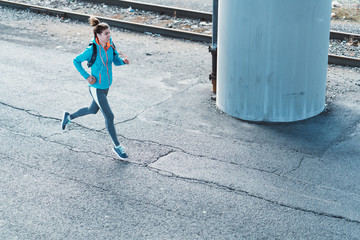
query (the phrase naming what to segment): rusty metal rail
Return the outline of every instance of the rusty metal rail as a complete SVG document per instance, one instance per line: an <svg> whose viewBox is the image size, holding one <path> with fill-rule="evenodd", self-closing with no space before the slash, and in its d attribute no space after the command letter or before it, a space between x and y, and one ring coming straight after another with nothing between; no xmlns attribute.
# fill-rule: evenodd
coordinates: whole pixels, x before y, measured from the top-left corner
<svg viewBox="0 0 360 240"><path fill-rule="evenodd" d="M200 41L208 43L211 43L211 35L196 33L174 29L167 28L149 25L120 20L98 16L96 16L100 21L104 21L112 26L143 33L150 32L155 34L159 34L163 36L186 39L194 41ZM87 22L90 15L68 11L37 6L35 5L25 4L13 2L5 0L0 0L0 5L8 7L21 9L25 10L29 10L33 12L40 13L67 18L84 22Z"/></svg>
<svg viewBox="0 0 360 240"><path fill-rule="evenodd" d="M97 16L98 20L105 21L112 26L121 28L137 32L150 32L155 34L159 34L163 36L186 39L194 41L200 41L208 43L212 42L212 36L207 34L194 33L192 32L160 27L143 24ZM41 13L76 20L83 22L87 22L90 15L68 11L43 7L27 4L18 3L5 0L0 0L0 5L8 7L32 11L37 13ZM151 11L156 11L151 9L158 8L159 5L139 3L134 1L128 1L96 0L86 0L84 1L109 4L115 5L113 4L117 1L116 5L121 5L125 7L133 6L131 7ZM334 55L329 54L328 62L329 64L344 65L354 67L360 67L360 59ZM356 34L332 31L330 33L330 38L343 40L349 38L360 39L360 34ZM164 7L155 12L162 12L173 15L175 10L177 14L188 11L184 9L179 10L179 8L172 8ZM195 16L194 10L187 13L184 13L183 16L191 15ZM145 5L149 5L146 9ZM211 13L207 13L208 15L212 15ZM163 10L166 8L169 10ZM202 18L206 17L199 17Z"/></svg>
<svg viewBox="0 0 360 240"><path fill-rule="evenodd" d="M328 59L328 63L331 64L347 66L354 67L360 67L360 60L359 58L355 58L343 56L333 55L334 54L329 54ZM360 34L356 34L343 32L334 31L330 31L330 39L335 39L342 40L349 39L356 40L360 40Z"/></svg>
<svg viewBox="0 0 360 240"><path fill-rule="evenodd" d="M330 39L335 39L342 40L351 38L355 39L359 39L360 41L360 34L349 33L336 31L330 31Z"/></svg>
<svg viewBox="0 0 360 240"><path fill-rule="evenodd" d="M328 63L331 64L346 66L353 67L360 67L360 59L358 58L356 58L341 56L329 54L328 57Z"/></svg>
<svg viewBox="0 0 360 240"><path fill-rule="evenodd" d="M187 9L182 8L170 7L161 5L146 3L135 1L120 0L116 1L112 0L81 0L83 1L93 3L102 4L106 4L112 6L116 6L124 8L133 7L131 8L136 9L154 12L161 14L165 14L181 18L187 18L200 19L208 21L212 21L212 13Z"/></svg>

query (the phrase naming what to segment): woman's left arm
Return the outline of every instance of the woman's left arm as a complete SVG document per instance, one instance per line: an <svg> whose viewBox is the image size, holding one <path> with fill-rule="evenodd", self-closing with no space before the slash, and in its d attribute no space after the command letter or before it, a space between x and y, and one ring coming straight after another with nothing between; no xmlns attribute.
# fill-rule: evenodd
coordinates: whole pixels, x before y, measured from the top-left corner
<svg viewBox="0 0 360 240"><path fill-rule="evenodd" d="M115 51L113 63L114 63L114 65L118 66L122 65L129 64L129 60L127 58L123 59L120 58L118 53L114 48L113 51Z"/></svg>

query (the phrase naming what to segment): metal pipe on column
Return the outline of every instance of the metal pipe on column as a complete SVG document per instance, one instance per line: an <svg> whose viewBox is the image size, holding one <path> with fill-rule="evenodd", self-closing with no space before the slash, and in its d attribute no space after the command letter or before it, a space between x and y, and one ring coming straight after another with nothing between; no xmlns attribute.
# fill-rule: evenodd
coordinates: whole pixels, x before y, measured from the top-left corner
<svg viewBox="0 0 360 240"><path fill-rule="evenodd" d="M212 44L213 45L209 46L209 51L212 55L212 72L209 76L209 80L213 81L212 82L213 87L213 91L215 94L216 90L216 86L217 76L216 78L217 72L217 44L218 24L218 0L213 0L212 29Z"/></svg>

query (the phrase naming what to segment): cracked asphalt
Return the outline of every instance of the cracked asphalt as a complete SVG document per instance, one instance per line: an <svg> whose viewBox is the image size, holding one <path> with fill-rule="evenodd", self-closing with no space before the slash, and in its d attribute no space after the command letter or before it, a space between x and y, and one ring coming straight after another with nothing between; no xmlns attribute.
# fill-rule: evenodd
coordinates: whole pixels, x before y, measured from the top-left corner
<svg viewBox="0 0 360 240"><path fill-rule="evenodd" d="M105 128L103 116L99 114L76 119L64 132L60 127L63 110L74 111L89 104L91 100L86 83L72 64L72 59L86 47L91 38L91 27L85 24L0 8L0 141L0 239L359 239L360 233L360 153L359 149L360 131L360 75L357 69L329 66L328 74L327 111L313 118L295 123L279 124L256 124L235 119L219 111L211 99L212 87L208 79L211 68L211 57L206 44L140 34L111 29L117 47L130 58L131 65L114 68L114 82L109 93L109 101L114 112L118 137L131 157L126 161L117 160L111 149L111 141Z"/></svg>

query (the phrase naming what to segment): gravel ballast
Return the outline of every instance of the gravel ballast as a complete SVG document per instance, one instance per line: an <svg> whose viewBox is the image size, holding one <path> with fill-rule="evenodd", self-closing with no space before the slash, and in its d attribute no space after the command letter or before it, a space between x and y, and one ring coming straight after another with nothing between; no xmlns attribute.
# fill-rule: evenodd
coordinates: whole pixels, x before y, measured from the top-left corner
<svg viewBox="0 0 360 240"><path fill-rule="evenodd" d="M129 8L128 9L102 4L96 4L74 0L49 0L45 1L41 0L14 0L17 2L70 11L114 18L122 20L171 28L211 35L212 33L212 23L198 19L182 18L178 18L174 16L160 15L156 13ZM356 58L360 58L360 44L358 43L359 39L347 39L343 40L330 40L329 45L329 53L344 56ZM151 1L149 0L144 2L191 9L195 10L211 12L212 5L212 1L208 0L184 1L163 0ZM343 20L333 20L331 23L331 30L356 34L360 34L360 23ZM341 4L342 7L356 7L359 1L349 0L340 0L332 3Z"/></svg>

